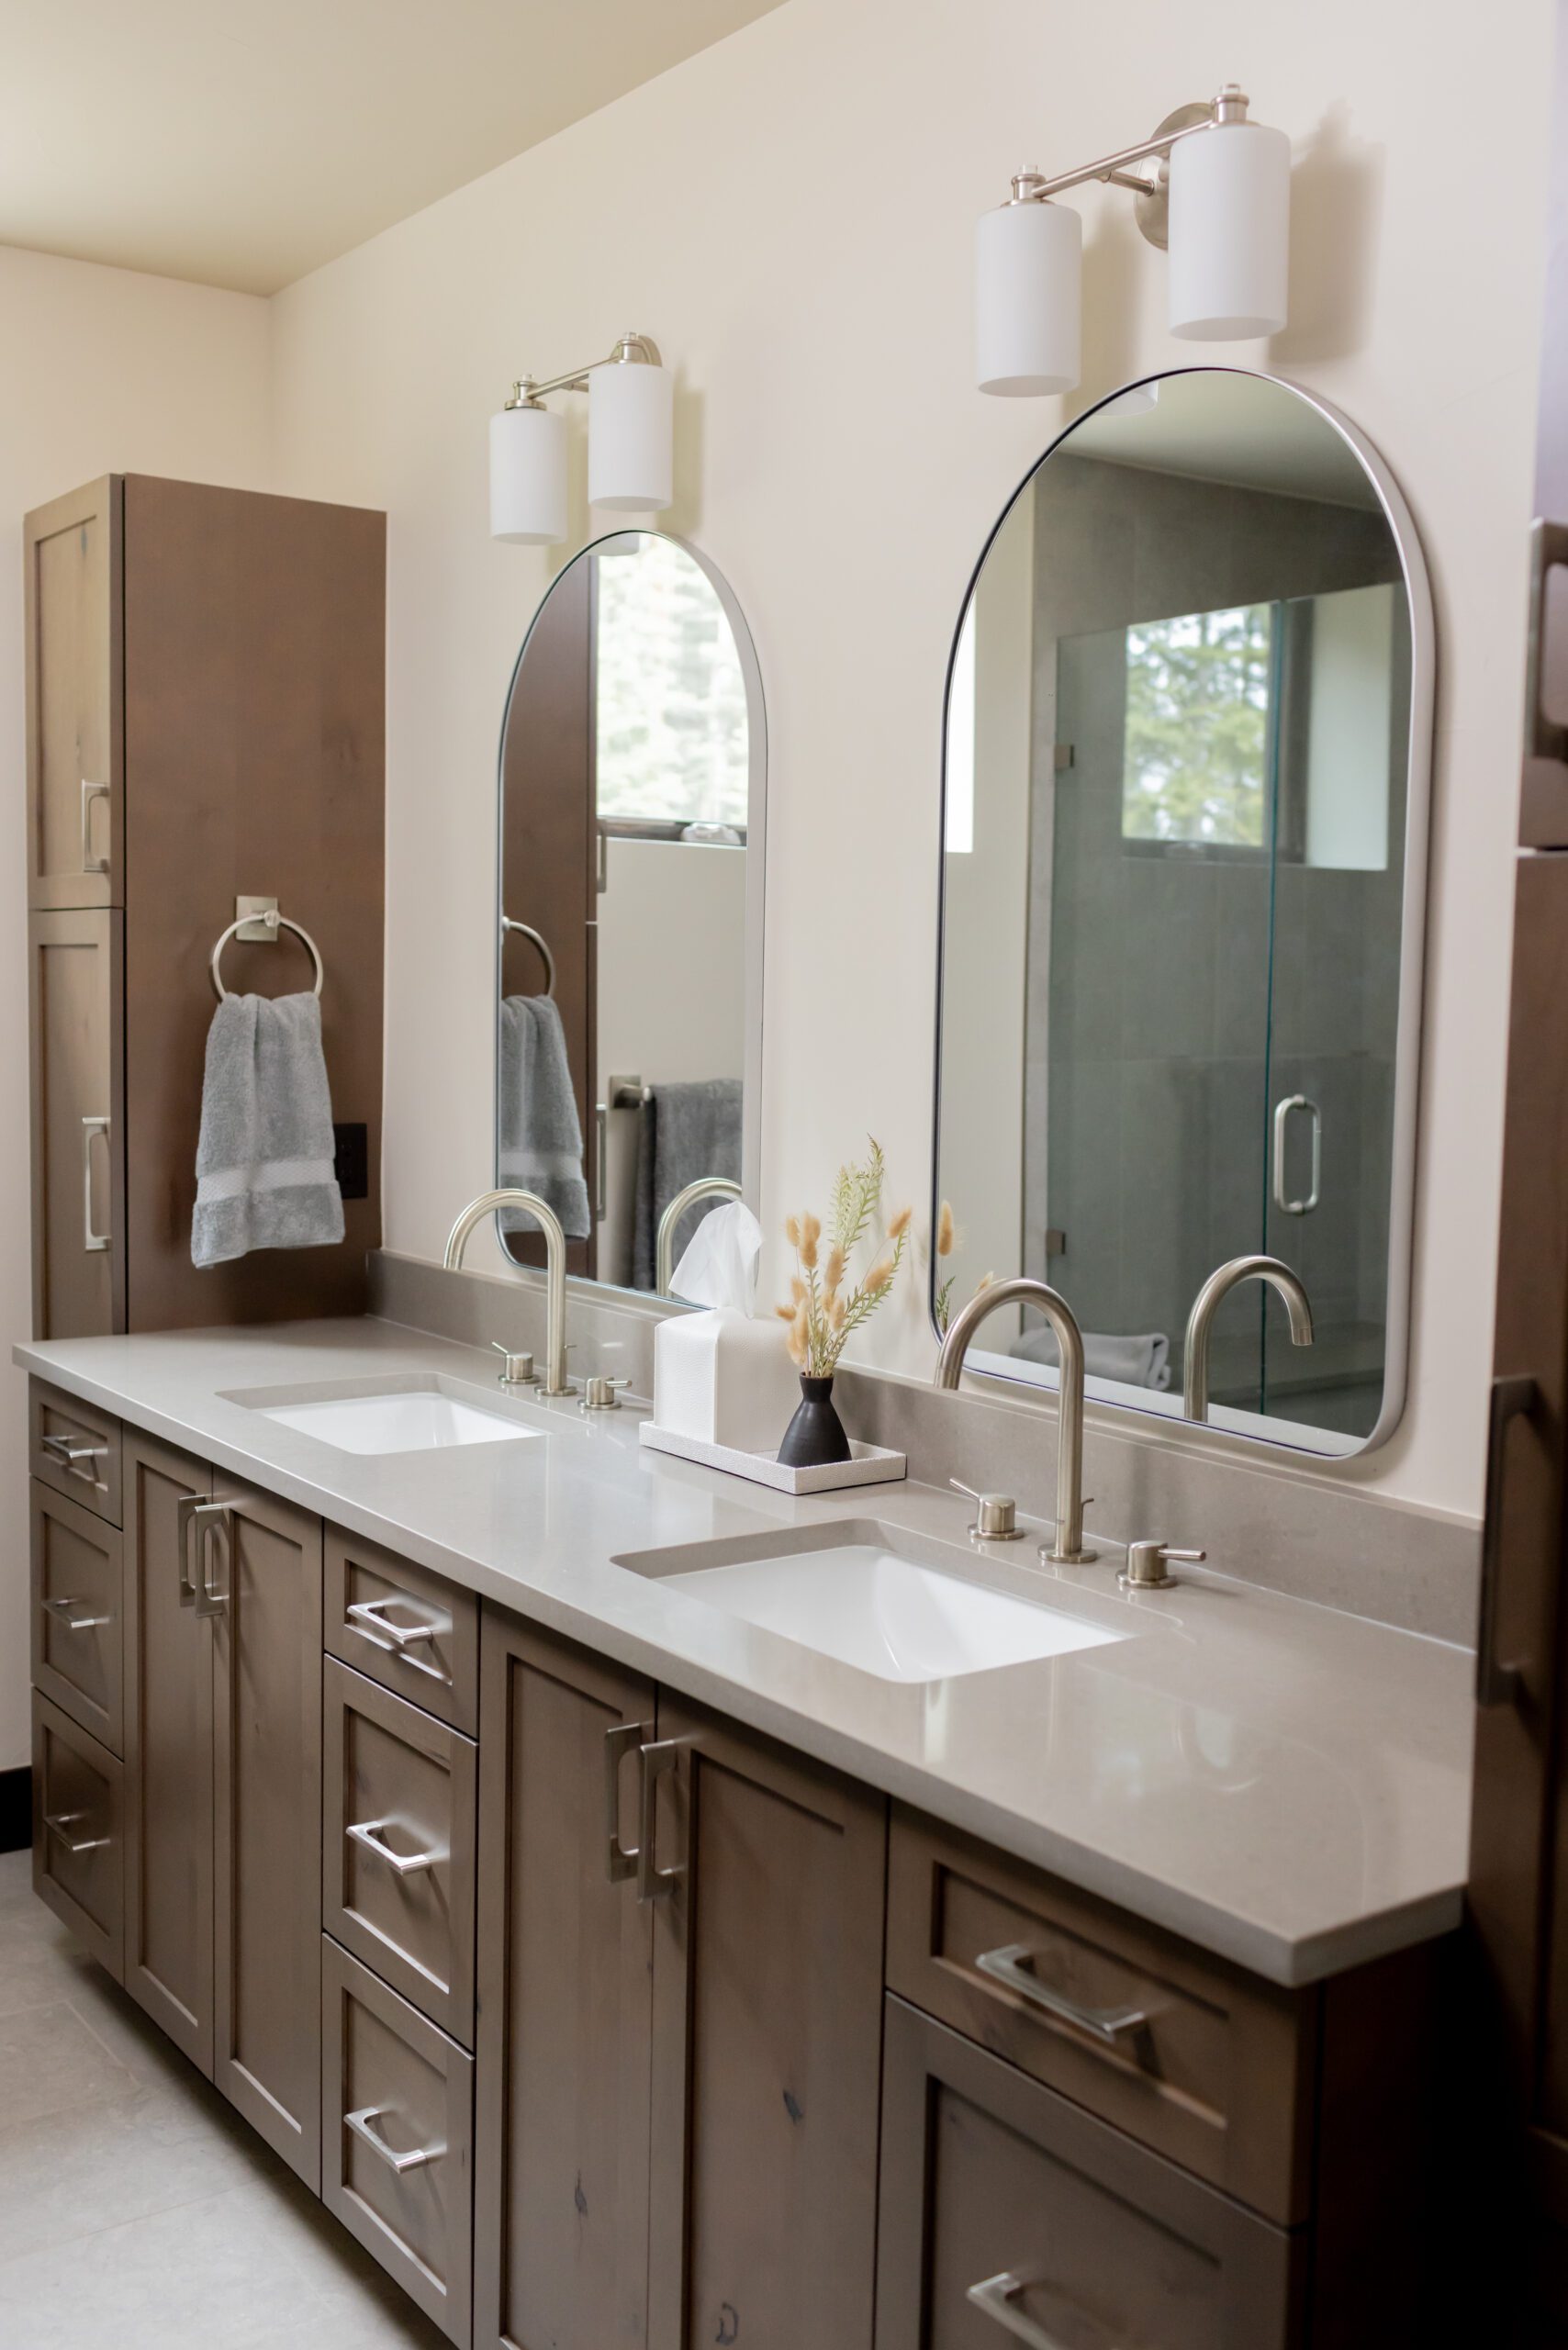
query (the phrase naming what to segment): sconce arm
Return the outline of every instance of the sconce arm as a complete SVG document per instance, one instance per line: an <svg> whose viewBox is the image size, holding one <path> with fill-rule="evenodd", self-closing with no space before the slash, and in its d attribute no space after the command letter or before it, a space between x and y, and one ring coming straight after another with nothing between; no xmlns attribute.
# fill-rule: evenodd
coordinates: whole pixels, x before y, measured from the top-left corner
<svg viewBox="0 0 1568 2350"><path fill-rule="evenodd" d="M593 368L605 364L663 364L657 346L649 336L632 333L622 336L605 361L596 361L540 383L528 375L515 381L505 405L508 409L541 405L545 397L562 389L585 389Z"/></svg>

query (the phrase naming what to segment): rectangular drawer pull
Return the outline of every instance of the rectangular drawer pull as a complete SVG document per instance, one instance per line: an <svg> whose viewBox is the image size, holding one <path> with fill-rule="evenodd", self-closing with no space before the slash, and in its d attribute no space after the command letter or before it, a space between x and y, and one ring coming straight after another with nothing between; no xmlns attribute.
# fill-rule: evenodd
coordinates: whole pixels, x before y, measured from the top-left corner
<svg viewBox="0 0 1568 2350"><path fill-rule="evenodd" d="M658 1780L677 1767L680 1740L666 1740L644 1744L640 1750L642 1776L639 1843L636 1859L638 1902L655 1900L668 1893L685 1874L684 1861L664 1867L657 1865L655 1849Z"/></svg>
<svg viewBox="0 0 1568 2350"><path fill-rule="evenodd" d="M1049 2014L1093 2035L1107 2045L1115 2046L1122 2039L1147 2031L1149 2020L1142 2009L1100 2009L1084 2007L1043 1983L1025 1962L1032 1956L1026 1945L1014 1944L980 1954L974 1962L976 1969Z"/></svg>
<svg viewBox="0 0 1568 2350"><path fill-rule="evenodd" d="M1058 2337L1050 2335L1015 2306L1018 2298L1026 2290L1029 2280L1009 2271L968 2287L965 2297L1002 2329L1033 2350L1067 2350Z"/></svg>
<svg viewBox="0 0 1568 2350"><path fill-rule="evenodd" d="M352 1603L345 1608L350 1628L394 1661L411 1666L450 1687L452 1675L412 1652L420 1644L450 1636L454 1628L450 1618L421 1618L411 1624L399 1624L382 1612L392 1606L413 1609L415 1603L396 1594L385 1598Z"/></svg>
<svg viewBox="0 0 1568 2350"><path fill-rule="evenodd" d="M77 1598L50 1597L42 1601L43 1611L66 1630L79 1632L109 1625L114 1619L109 1616L78 1616L72 1612L84 1603Z"/></svg>
<svg viewBox="0 0 1568 2350"><path fill-rule="evenodd" d="M62 1842L70 1853L78 1854L106 1847L112 1840L106 1836L73 1838L70 1830L90 1817L84 1809L43 1817L46 1830Z"/></svg>
<svg viewBox="0 0 1568 2350"><path fill-rule="evenodd" d="M344 2115L344 2125L364 2143L396 2174L399 2176L441 2160L448 2151L443 2143L398 2154L374 2125L393 2109L372 2106Z"/></svg>
<svg viewBox="0 0 1568 2350"><path fill-rule="evenodd" d="M382 1840L381 1831L394 1823L389 1819L385 1818L368 1823L350 1823L345 1830L346 1837L370 1852L402 1876L427 1870L448 1860L449 1853L436 1849L406 1855L398 1854Z"/></svg>
<svg viewBox="0 0 1568 2350"><path fill-rule="evenodd" d="M107 1448L104 1445L77 1441L61 1433L45 1433L39 1439L40 1449L69 1468L82 1461L95 1461L106 1456Z"/></svg>

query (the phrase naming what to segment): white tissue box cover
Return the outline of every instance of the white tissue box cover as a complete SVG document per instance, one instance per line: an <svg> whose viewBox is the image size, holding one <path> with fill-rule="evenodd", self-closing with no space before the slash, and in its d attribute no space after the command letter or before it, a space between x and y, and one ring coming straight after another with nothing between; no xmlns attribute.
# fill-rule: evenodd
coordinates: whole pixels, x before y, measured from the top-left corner
<svg viewBox="0 0 1568 2350"><path fill-rule="evenodd" d="M655 1419L661 1427L709 1443L745 1451L777 1450L800 1401L799 1379L785 1346L782 1326L776 1316L761 1321L729 1306L665 1318L655 1332Z"/></svg>

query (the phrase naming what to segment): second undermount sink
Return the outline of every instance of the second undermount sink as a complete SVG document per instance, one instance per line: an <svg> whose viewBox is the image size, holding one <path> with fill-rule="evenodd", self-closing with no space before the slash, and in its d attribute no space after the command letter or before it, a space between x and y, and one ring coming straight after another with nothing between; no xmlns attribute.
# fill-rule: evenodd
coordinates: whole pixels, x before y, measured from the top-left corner
<svg viewBox="0 0 1568 2350"><path fill-rule="evenodd" d="M873 1522L849 1521L782 1536L696 1544L622 1555L613 1563L660 1581L660 1584L884 1680L922 1684L1090 1649L1126 1638L1124 1630L997 1583L1020 1581L1019 1570L995 1569L997 1581L983 1581L934 1561L939 1547L911 1544Z"/></svg>
<svg viewBox="0 0 1568 2350"><path fill-rule="evenodd" d="M335 1392L275 1390L252 1391L227 1397L274 1421L345 1451L364 1455L392 1455L510 1441L536 1442L543 1431L507 1413L467 1399L457 1382L437 1378L393 1380Z"/></svg>

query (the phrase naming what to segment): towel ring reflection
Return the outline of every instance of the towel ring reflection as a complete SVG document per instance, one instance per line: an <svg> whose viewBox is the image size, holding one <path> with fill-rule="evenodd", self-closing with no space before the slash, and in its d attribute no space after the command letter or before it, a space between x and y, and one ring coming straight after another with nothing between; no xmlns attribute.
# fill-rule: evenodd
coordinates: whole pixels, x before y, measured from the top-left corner
<svg viewBox="0 0 1568 2350"><path fill-rule="evenodd" d="M554 999L555 980L555 965L552 950L543 934L528 923L507 917L503 913L500 919L504 944L504 934L509 932L521 934L534 945L543 960L545 975L544 995Z"/></svg>
<svg viewBox="0 0 1568 2350"><path fill-rule="evenodd" d="M241 929L259 920L274 934L280 928L293 932L310 954L315 968L313 992L318 998L321 995L324 971L321 955L310 934L299 924L270 908L263 912L245 915L227 927L218 937L211 955L209 968L215 990L219 1001L225 1000L228 993L221 981L219 965L223 948Z"/></svg>

